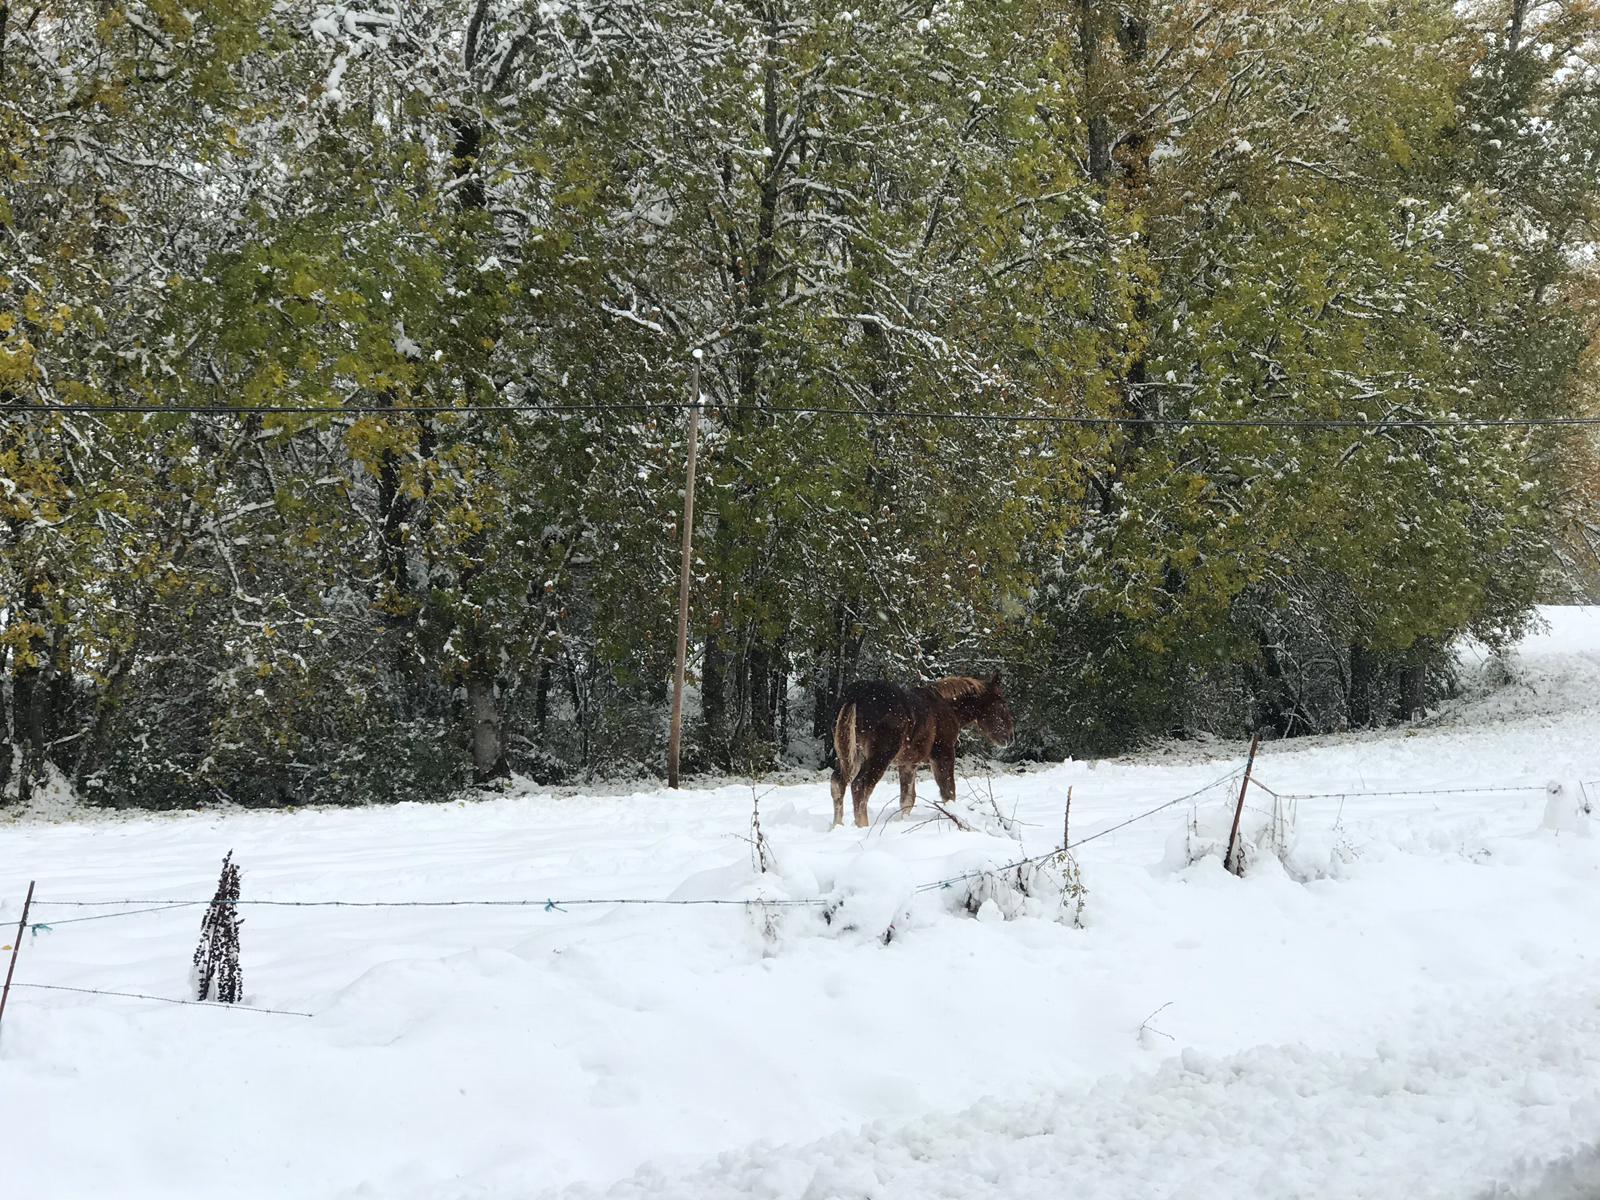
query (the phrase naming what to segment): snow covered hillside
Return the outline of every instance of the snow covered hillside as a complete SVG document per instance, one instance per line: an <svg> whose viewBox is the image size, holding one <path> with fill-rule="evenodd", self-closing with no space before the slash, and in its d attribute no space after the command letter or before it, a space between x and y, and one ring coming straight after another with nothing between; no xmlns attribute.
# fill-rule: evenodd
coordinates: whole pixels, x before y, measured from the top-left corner
<svg viewBox="0 0 1600 1200"><path fill-rule="evenodd" d="M31 988L14 990L0 1035L0 1175L7 1200L210 1196L438 1200L551 1196L989 1197L1590 1197L1600 1190L1600 848L1579 785L1600 779L1600 610L1557 609L1509 663L1512 677L1407 730L1263 746L1250 791L1246 878L1227 876L1211 848L1231 813L1244 747L1231 744L962 781L967 833L925 811L891 819L896 788L879 788L872 831L830 830L827 781L595 797L524 796L428 807L15 821L0 826L0 942L11 943L28 879L37 879L36 932L23 937L18 982L185 997L201 910L182 908L75 922L120 911L58 902L204 898L231 848L249 901L534 901L525 906L244 907L246 1003L314 1014L310 1019ZM971 879L925 886L1057 846L1069 786L1075 855L1087 888L1081 929L1049 899L1008 921L995 903L967 915ZM819 905L582 905L586 898L744 899L759 895ZM748 838L753 790L775 869L758 878ZM1204 787L1199 796L1100 836L1127 819Z"/></svg>

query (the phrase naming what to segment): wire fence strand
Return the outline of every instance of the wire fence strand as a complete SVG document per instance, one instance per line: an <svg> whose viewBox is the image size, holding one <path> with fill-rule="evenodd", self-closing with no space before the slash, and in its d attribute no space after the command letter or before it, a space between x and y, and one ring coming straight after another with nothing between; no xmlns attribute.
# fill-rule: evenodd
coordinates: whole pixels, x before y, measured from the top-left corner
<svg viewBox="0 0 1600 1200"><path fill-rule="evenodd" d="M1374 790L1368 791L1353 789L1317 792L1274 792L1269 788L1262 788L1279 799L1312 799L1354 797L1381 797L1459 794L1498 794L1526 792L1543 794L1547 789L1542 785L1483 785L1479 786L1457 786L1437 788Z"/></svg>
<svg viewBox="0 0 1600 1200"><path fill-rule="evenodd" d="M509 899L410 901L295 900L241 899L227 901L162 898L135 898L116 900L35 900L35 905L74 908L144 906L130 911L56 921L52 925L138 914L175 908L213 905L322 908L327 907L371 908L516 907L539 907L547 911L561 911L569 907L592 905L822 907L831 902L823 899L739 899L717 898L695 899L649 898ZM1072 850L1185 802L1238 778L1244 769L1238 767L1204 786L1072 842L1063 849ZM919 893L942 888L961 880L1041 861L1063 851L1059 848L1046 853L920 885L914 890Z"/></svg>
<svg viewBox="0 0 1600 1200"><path fill-rule="evenodd" d="M559 899L548 897L541 899L378 900L309 900L136 898L115 900L35 899L33 905L66 908L115 908L123 910L28 924L33 934L63 925L214 905L301 908L441 908L474 907L536 908L558 912L580 906L701 906L824 907L833 902L823 899L748 899L714 898L688 899L633 897ZM1240 766L1201 787L1136 814L1051 851L992 866L975 869L918 886L915 895L945 889L961 882L1042 862L1139 823L1239 779L1246 768ZM1459 786L1440 788L1280 793L1254 777L1251 782L1279 801L1338 797L1342 803L1351 796L1403 796L1544 792L1546 787L1526 784ZM12 987L141 1000L217 1010L313 1018L312 1012L174 998L137 992L18 981Z"/></svg>
<svg viewBox="0 0 1600 1200"><path fill-rule="evenodd" d="M114 908L126 910L30 923L27 927L35 936L59 926L188 908L218 905L295 908L350 908L373 909L475 907L502 908L538 908L551 913L583 906L724 906L780 908L826 907L832 902L825 899L700 898L684 899L651 897L411 900L359 900L189 899L168 897L97 900L35 898L34 907L85 908ZM972 878L1034 864L1075 849L1157 815L1239 778L1245 768L1239 767L1195 790L1167 801L1055 849L994 866L976 869L916 886L917 894L943 889ZM1510 784L1360 791L1348 789L1322 792L1279 792L1254 776L1251 782L1278 801L1335 798L1342 802L1351 797L1413 796L1463 794L1544 793L1543 785Z"/></svg>
<svg viewBox="0 0 1600 1200"><path fill-rule="evenodd" d="M294 900L242 899L222 901L211 899L180 899L68 900L34 901L36 907L45 904L61 907L111 907L133 905L153 906L125 913L105 914L105 918L172 908L218 905L283 907L425 908L462 907L538 907L548 911L558 911L568 907L602 905L679 906L744 906L759 905L785 907L821 905L825 901L808 899L719 898L687 899L629 897L625 898L580 898L419 900L409 901L355 900ZM66 924L73 920L101 919L85 916L51 923Z"/></svg>
<svg viewBox="0 0 1600 1200"><path fill-rule="evenodd" d="M12 987L118 997L154 1001L171 1004L205 1008L217 1011L248 1012L311 1018L315 1014L296 1010L286 1010L238 1004L225 1004L207 1001L178 999L150 994L27 982L13 982Z"/></svg>
<svg viewBox="0 0 1600 1200"><path fill-rule="evenodd" d="M31 922L27 928L36 932L50 930L57 926L165 911L173 909L190 907L198 903L210 903L193 901L173 901L127 911L57 919L47 922ZM34 907L38 906L37 900Z"/></svg>
<svg viewBox="0 0 1600 1200"><path fill-rule="evenodd" d="M1240 767L1194 791L1170 800L1068 844L1044 853L985 868L976 869L919 886L915 892L922 893L943 889L966 880L1044 861L1132 825L1202 795L1236 779L1243 773L1244 767Z"/></svg>

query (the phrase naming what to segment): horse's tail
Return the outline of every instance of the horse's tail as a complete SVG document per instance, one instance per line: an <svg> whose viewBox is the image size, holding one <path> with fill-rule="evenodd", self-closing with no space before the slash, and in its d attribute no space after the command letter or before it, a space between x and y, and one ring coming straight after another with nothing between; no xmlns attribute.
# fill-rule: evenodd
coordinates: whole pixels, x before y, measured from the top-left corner
<svg viewBox="0 0 1600 1200"><path fill-rule="evenodd" d="M836 717L833 734L836 753L839 763L839 769L846 782L853 780L858 768L856 725L856 704L852 701L841 706Z"/></svg>

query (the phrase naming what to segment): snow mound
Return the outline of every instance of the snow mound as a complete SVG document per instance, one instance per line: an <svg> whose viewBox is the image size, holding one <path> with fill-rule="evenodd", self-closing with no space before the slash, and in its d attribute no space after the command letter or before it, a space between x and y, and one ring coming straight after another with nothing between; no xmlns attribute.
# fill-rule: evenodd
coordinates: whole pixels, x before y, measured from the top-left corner
<svg viewBox="0 0 1600 1200"><path fill-rule="evenodd" d="M1274 858L1284 863L1292 857L1296 841L1297 812L1291 805L1263 796L1266 808L1248 797L1243 810L1239 810L1237 797L1193 808L1184 827L1169 836L1163 858L1163 867L1170 872L1182 871L1208 859L1224 862L1237 813L1241 868L1245 874L1266 858Z"/></svg>
<svg viewBox="0 0 1600 1200"><path fill-rule="evenodd" d="M192 1200L228 1179L238 1197L502 1200L572 1186L571 1196L1039 1197L1070 1189L1105 1200L1154 1197L1590 1200L1600 1165L1600 924L1592 920L1600 853L1580 781L1600 779L1600 608L1551 613L1550 629L1507 655L1509 682L1402 729L1263 743L1246 798L1244 879L1221 869L1246 747L1210 739L1150 755L963 778L953 821L922 804L904 821L891 791L871 829L832 829L827 778L814 772L682 790L516 788L491 800L384 808L146 814L65 811L46 793L27 814L0 813L0 930L15 930L29 880L39 881L33 917L56 928L25 941L0 1043L0 1126L23 1152L6 1158L4 1194L39 1200ZM183 999L200 909L116 904L126 897L204 899L229 848L242 868L248 908L240 941L251 1004L316 1014L311 1020L74 991L29 990L29 983ZM1094 889L1085 929L1071 926L1078 864ZM225 1082L237 1102L195 1103L197 1082ZM1056 857L1070 788L1073 860Z"/></svg>
<svg viewBox="0 0 1600 1200"><path fill-rule="evenodd" d="M620 1200L1032 1200L1058 1192L1065 1183L1097 1200L1143 1200L1155 1196L1232 1200L1244 1195L1277 1198L1467 1196L1498 1177L1482 1195L1541 1200L1586 1200L1594 1195L1600 1157L1592 1147L1573 1153L1561 1145L1560 1124L1600 1112L1600 1009L1586 992L1542 1011L1531 1005L1517 1023L1469 1024L1460 1040L1424 1024L1413 1027L1409 1046L1381 1045L1370 1055L1320 1055L1298 1045L1264 1046L1221 1057L1187 1049L1165 1061L1154 1074L1123 1077L1022 1102L989 1099L963 1112L896 1128L880 1123L804 1145L759 1145L681 1174L652 1164L605 1190L577 1187L547 1196ZM1517 1161L1528 1154L1559 1157L1534 1184L1505 1179L1534 1172Z"/></svg>
<svg viewBox="0 0 1600 1200"><path fill-rule="evenodd" d="M1587 795L1580 786L1553 781L1546 785L1546 803L1541 825L1543 829L1561 833L1570 833L1585 837L1593 833L1593 817L1592 806Z"/></svg>
<svg viewBox="0 0 1600 1200"><path fill-rule="evenodd" d="M910 922L917 883L904 861L885 852L868 850L844 860L835 875L825 883L823 917L826 926L840 936L854 936L888 943Z"/></svg>
<svg viewBox="0 0 1600 1200"><path fill-rule="evenodd" d="M1082 926L1087 892L1077 862L1069 851L1058 852L1023 861L980 868L942 891L950 908L973 915L980 921L1006 921L1026 917L1059 921L1078 926Z"/></svg>

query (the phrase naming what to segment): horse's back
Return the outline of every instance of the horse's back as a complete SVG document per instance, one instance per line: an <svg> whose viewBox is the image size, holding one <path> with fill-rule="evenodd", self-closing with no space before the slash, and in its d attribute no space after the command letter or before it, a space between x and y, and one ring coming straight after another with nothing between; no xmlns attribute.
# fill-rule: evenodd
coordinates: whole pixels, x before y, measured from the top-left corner
<svg viewBox="0 0 1600 1200"><path fill-rule="evenodd" d="M858 729L871 730L886 724L901 724L913 718L916 706L910 688L882 680L861 680L847 685L840 697L839 710L854 705L856 725Z"/></svg>

